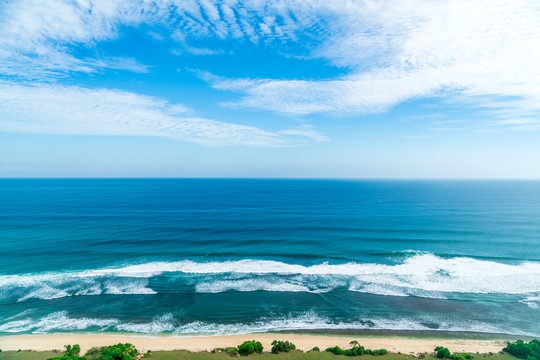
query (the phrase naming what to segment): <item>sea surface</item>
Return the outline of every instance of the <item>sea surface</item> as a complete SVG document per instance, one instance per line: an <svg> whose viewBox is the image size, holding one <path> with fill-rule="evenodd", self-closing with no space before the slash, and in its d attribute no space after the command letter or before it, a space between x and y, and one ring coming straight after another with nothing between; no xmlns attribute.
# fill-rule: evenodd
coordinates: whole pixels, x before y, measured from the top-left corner
<svg viewBox="0 0 540 360"><path fill-rule="evenodd" d="M0 335L70 332L114 332L156 334L227 334L289 330L416 330L463 331L540 336L540 181L374 181L180 179L4 179L0 181Z"/></svg>

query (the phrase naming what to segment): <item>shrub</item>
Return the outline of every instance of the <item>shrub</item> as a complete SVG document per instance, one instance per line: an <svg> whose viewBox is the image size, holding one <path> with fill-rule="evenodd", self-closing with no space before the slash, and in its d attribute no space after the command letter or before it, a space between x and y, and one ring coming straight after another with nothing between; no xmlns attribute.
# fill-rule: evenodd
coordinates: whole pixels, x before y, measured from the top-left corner
<svg viewBox="0 0 540 360"><path fill-rule="evenodd" d="M436 357L442 359L446 358L450 358L450 352L448 349L448 348L438 346L435 348L436 356Z"/></svg>
<svg viewBox="0 0 540 360"><path fill-rule="evenodd" d="M526 343L521 340L518 340L514 343L508 343L506 347L502 350L507 352L516 357L529 360L540 360L540 340L532 340L528 343Z"/></svg>
<svg viewBox="0 0 540 360"><path fill-rule="evenodd" d="M449 350L447 348L438 346L435 349L436 354L437 358L455 360L470 360L473 358L472 354L468 353L457 353L451 354Z"/></svg>
<svg viewBox="0 0 540 360"><path fill-rule="evenodd" d="M91 348L85 355L97 360L131 360L135 358L138 354L138 350L132 344L126 343L125 344L119 343L120 344L105 347Z"/></svg>
<svg viewBox="0 0 540 360"><path fill-rule="evenodd" d="M238 353L241 355L247 356L248 355L256 352L258 353L262 353L263 349L263 347L261 343L257 341L253 340L251 341L246 341L242 344L238 346Z"/></svg>
<svg viewBox="0 0 540 360"><path fill-rule="evenodd" d="M66 345L66 350L65 355L67 355L69 357L78 356L80 352L80 346L77 344L76 344L72 346L70 345Z"/></svg>
<svg viewBox="0 0 540 360"><path fill-rule="evenodd" d="M450 356L450 358L453 360L470 360L472 359L472 355L468 353L455 353Z"/></svg>
<svg viewBox="0 0 540 360"><path fill-rule="evenodd" d="M320 348L319 347L315 347L310 351L319 352L320 352Z"/></svg>
<svg viewBox="0 0 540 360"><path fill-rule="evenodd" d="M345 353L345 351L338 346L334 346L336 347L330 347L325 350L326 352L330 352L336 355L341 355Z"/></svg>
<svg viewBox="0 0 540 360"><path fill-rule="evenodd" d="M375 356L380 355L384 355L388 353L388 350L384 349L374 350L369 349L365 349L364 347L359 345L358 341L351 341L352 348L344 350L337 346L328 348L324 351L334 353L335 355L356 356L360 356L366 354L374 355Z"/></svg>
<svg viewBox="0 0 540 360"><path fill-rule="evenodd" d="M67 345L65 346L66 350L64 354L58 357L54 357L46 360L86 360L86 359L83 355L83 357L79 356L80 350L80 345L76 344L72 346L71 345Z"/></svg>
<svg viewBox="0 0 540 360"><path fill-rule="evenodd" d="M273 346L271 350L272 353L276 354L280 352L288 352L291 350L295 350L296 346L288 341L280 341L274 340L272 343Z"/></svg>

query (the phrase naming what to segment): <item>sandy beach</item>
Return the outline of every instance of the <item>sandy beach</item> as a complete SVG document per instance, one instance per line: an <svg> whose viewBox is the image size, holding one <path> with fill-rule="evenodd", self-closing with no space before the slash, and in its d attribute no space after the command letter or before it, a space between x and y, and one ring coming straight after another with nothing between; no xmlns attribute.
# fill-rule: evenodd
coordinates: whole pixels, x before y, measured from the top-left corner
<svg viewBox="0 0 540 360"><path fill-rule="evenodd" d="M158 336L150 337L146 336L99 334L51 334L49 335L21 335L0 337L0 348L4 350L18 350L18 349L39 351L61 349L67 344L79 344L83 353L93 346L102 346L128 342L134 344L140 351L175 350L182 349L192 351L209 351L216 348L235 346L247 340L256 340L261 342L266 350L270 350L272 340L287 340L293 342L299 350L307 351L316 346L322 349L335 345L348 349L350 341L355 340L367 348L375 349L384 348L393 352L411 353L432 352L435 346L446 346L453 352L477 352L484 353L500 351L505 345L504 341L480 340L443 339L431 339L396 337L362 337L294 334L260 334L213 336L198 336L194 337L182 336Z"/></svg>

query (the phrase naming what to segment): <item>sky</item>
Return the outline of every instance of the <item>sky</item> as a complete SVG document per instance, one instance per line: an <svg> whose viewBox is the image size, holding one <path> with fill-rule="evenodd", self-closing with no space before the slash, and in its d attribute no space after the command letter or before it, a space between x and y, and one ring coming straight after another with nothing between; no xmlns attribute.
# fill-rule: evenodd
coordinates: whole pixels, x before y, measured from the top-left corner
<svg viewBox="0 0 540 360"><path fill-rule="evenodd" d="M540 179L540 1L463 0L297 1L221 0L0 0L0 177L244 177L267 178L419 178Z"/></svg>

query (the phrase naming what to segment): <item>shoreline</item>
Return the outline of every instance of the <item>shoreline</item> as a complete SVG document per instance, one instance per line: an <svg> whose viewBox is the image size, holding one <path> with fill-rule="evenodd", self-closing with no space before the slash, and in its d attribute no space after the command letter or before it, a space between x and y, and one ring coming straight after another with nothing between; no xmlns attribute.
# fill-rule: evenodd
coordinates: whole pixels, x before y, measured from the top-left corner
<svg viewBox="0 0 540 360"><path fill-rule="evenodd" d="M431 353L437 345L449 348L450 352L496 353L506 346L506 340L511 340L512 336L487 339L453 338L433 337L393 336L367 336L363 333L356 336L349 334L320 334L292 333L263 333L232 335L196 335L192 336L178 335L153 335L155 336L132 334L75 334L71 333L59 334L17 335L0 336L0 349L7 351L28 350L39 351L62 350L66 344L80 344L82 353L95 346L106 346L126 342L135 345L140 352L153 351L187 350L192 352L207 351L219 348L236 346L247 340L257 340L263 344L265 351L270 351L272 340L287 340L295 344L298 350L307 351L316 346L323 350L328 347L337 346L348 349L350 341L355 340L367 348L374 349L384 348L392 352L401 352L405 354L414 354L426 352Z"/></svg>

